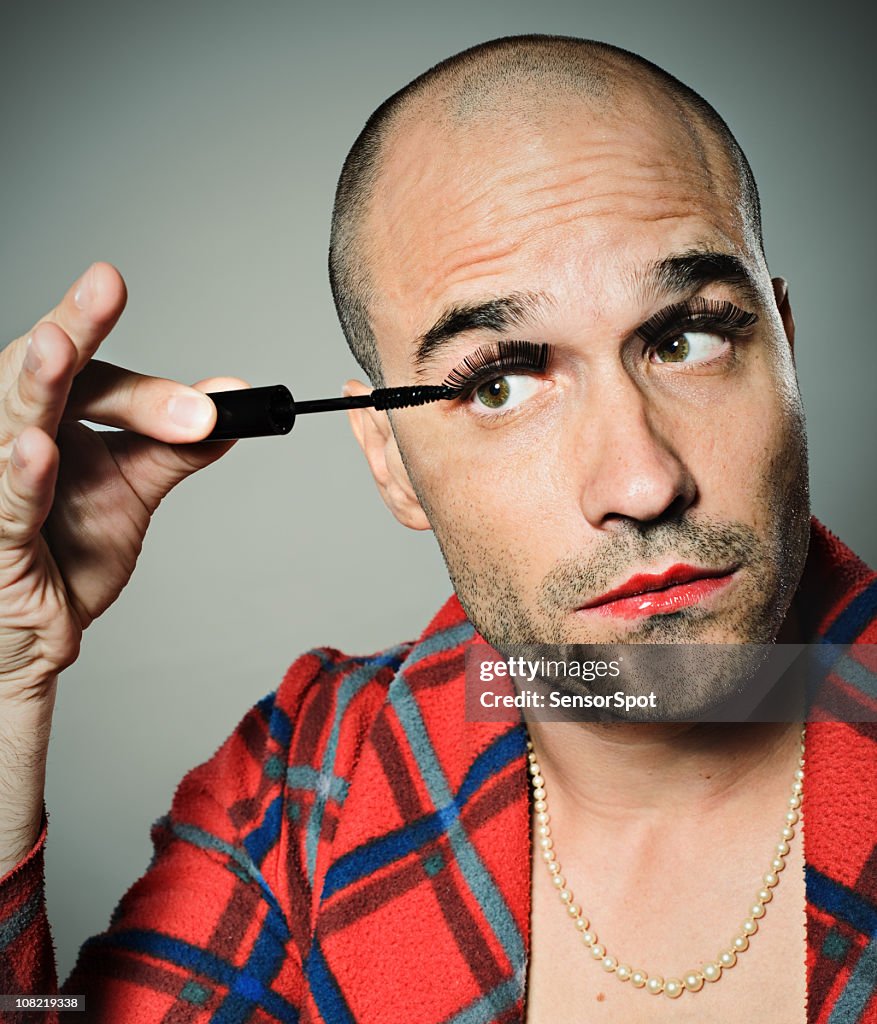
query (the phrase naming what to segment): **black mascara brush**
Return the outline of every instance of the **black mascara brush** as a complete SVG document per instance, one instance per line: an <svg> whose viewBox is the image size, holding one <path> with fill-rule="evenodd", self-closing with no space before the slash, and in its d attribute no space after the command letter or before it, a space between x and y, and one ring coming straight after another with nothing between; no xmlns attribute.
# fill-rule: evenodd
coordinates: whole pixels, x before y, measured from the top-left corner
<svg viewBox="0 0 877 1024"><path fill-rule="evenodd" d="M296 402L285 384L207 394L217 407L217 424L204 440L222 440L290 433L298 415L310 413L372 407L381 410L398 409L456 397L461 389L452 385L409 386L376 389L366 395L313 400Z"/></svg>
<svg viewBox="0 0 877 1024"><path fill-rule="evenodd" d="M493 380L512 373L544 373L549 363L553 347L548 344L517 340L501 340L497 345L479 348L464 359L462 364L451 372L441 385L418 385L376 389L365 395L296 402L285 384L207 394L217 407L217 424L205 440L222 440L290 433L298 414L372 407L379 410L398 409L456 398L471 391L480 383Z"/></svg>

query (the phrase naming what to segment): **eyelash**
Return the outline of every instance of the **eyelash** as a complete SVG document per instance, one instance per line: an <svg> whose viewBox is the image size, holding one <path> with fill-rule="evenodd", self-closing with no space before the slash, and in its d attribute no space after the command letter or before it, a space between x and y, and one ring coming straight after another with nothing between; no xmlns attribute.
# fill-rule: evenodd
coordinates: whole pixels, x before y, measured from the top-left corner
<svg viewBox="0 0 877 1024"><path fill-rule="evenodd" d="M655 314L634 333L653 349L685 332L696 330L730 336L740 336L758 320L757 315L743 310L729 302L696 297L686 302L669 306Z"/></svg>
<svg viewBox="0 0 877 1024"><path fill-rule="evenodd" d="M456 397L464 399L472 395L479 386L500 377L514 373L544 373L550 363L554 349L550 344L516 340L510 340L479 348L464 359L462 363L448 374L443 385L454 390Z"/></svg>
<svg viewBox="0 0 877 1024"><path fill-rule="evenodd" d="M552 361L554 350L553 345L522 340L502 340L493 345L480 347L466 357L460 365L452 370L442 384L454 392L453 397L462 400L467 399L483 384L513 373L541 374L545 372ZM696 297L683 303L673 304L655 314L635 332L650 348L654 348L684 332L696 329L734 336L741 335L758 320L757 315L743 310L729 302Z"/></svg>

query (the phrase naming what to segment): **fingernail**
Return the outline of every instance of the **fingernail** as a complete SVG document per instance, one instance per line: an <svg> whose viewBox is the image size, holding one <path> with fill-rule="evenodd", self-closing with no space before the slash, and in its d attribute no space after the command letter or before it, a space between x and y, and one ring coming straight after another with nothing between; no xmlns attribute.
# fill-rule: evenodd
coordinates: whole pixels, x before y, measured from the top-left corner
<svg viewBox="0 0 877 1024"><path fill-rule="evenodd" d="M76 291L74 294L74 303L79 309L84 310L89 304L93 297L93 264L81 277Z"/></svg>
<svg viewBox="0 0 877 1024"><path fill-rule="evenodd" d="M42 364L42 359L40 358L38 346L33 337L29 337L26 346L26 352L23 364L26 370L32 373L36 373L40 368Z"/></svg>
<svg viewBox="0 0 877 1024"><path fill-rule="evenodd" d="M187 429L203 429L208 423L211 412L209 399L196 397L190 394L173 396L168 402L168 414L171 420L177 425Z"/></svg>

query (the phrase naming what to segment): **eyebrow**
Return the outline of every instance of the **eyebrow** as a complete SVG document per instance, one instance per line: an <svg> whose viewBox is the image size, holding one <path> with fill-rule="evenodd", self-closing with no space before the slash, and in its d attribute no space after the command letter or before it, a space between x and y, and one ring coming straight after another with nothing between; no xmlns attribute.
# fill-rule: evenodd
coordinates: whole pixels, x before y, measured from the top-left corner
<svg viewBox="0 0 877 1024"><path fill-rule="evenodd" d="M436 352L460 335L473 330L487 331L498 334L531 325L543 310L555 301L546 291L526 291L473 303L454 304L448 307L428 330L418 339L414 359L415 365L419 371L435 356ZM651 263L633 275L634 287L647 293L676 295L696 292L708 284L725 283L736 287L753 303L758 302L758 288L755 280L742 260L729 253L697 249L673 255Z"/></svg>
<svg viewBox="0 0 877 1024"><path fill-rule="evenodd" d="M736 256L728 253L695 249L671 256L649 264L644 271L634 274L634 284L659 294L669 293L674 294L695 292L709 284L724 283L738 288L750 302L757 303L759 299L759 290L755 279L743 261Z"/></svg>
<svg viewBox="0 0 877 1024"><path fill-rule="evenodd" d="M438 349L465 332L476 330L505 333L512 329L531 324L542 308L550 304L552 300L546 292L515 292L506 296L469 304L454 304L447 308L433 325L419 338L415 355L415 365L419 370L433 357Z"/></svg>

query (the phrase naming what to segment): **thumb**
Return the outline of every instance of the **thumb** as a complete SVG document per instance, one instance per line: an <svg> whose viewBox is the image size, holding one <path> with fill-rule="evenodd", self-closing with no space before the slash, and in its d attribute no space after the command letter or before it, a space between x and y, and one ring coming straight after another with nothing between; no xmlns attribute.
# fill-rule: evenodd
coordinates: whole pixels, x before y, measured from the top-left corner
<svg viewBox="0 0 877 1024"><path fill-rule="evenodd" d="M179 444L165 443L142 435L121 431L103 434L107 445L129 485L135 490L151 515L168 492L188 476L216 461L233 447L236 441L208 441ZM215 377L202 380L191 386L204 393L248 388L252 385L240 379L227 377Z"/></svg>

